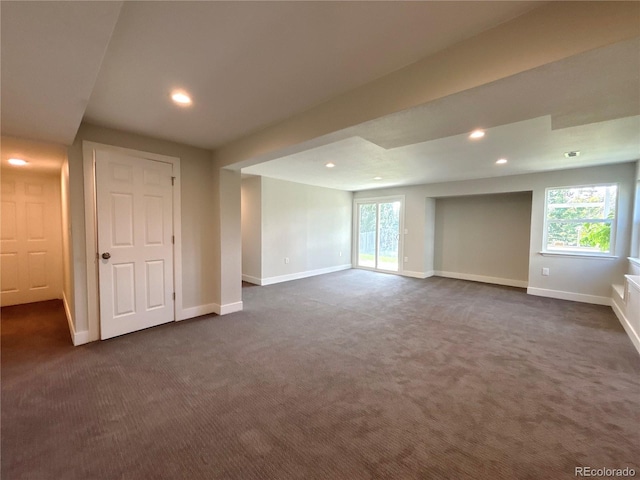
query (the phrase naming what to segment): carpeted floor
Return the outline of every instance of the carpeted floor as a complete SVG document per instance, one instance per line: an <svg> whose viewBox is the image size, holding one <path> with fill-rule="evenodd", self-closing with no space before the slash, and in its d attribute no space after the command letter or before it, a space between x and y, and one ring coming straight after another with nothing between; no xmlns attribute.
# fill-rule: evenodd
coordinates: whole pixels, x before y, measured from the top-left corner
<svg viewBox="0 0 640 480"><path fill-rule="evenodd" d="M243 479L573 479L575 466L634 468L640 476L640 358L610 308L529 296L519 289L440 278L421 280L354 270L275 285L244 288L245 311L222 317L202 317L79 347L72 347L63 310L57 301L2 309L2 479Z"/></svg>

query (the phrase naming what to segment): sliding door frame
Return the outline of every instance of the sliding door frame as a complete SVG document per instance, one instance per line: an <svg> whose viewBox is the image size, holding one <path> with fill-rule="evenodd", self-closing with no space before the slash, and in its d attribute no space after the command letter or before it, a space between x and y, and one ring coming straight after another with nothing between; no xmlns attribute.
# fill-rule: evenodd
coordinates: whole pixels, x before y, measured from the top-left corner
<svg viewBox="0 0 640 480"><path fill-rule="evenodd" d="M402 274L404 269L404 227L405 195L393 195L391 196L360 198L354 199L353 210L352 259L353 268L379 272L383 273ZM398 243L398 269L397 271L374 268L359 265L359 249L360 205L369 204L376 204L376 230L375 253L374 257L376 266L378 262L379 244L379 203L391 203L400 201Z"/></svg>

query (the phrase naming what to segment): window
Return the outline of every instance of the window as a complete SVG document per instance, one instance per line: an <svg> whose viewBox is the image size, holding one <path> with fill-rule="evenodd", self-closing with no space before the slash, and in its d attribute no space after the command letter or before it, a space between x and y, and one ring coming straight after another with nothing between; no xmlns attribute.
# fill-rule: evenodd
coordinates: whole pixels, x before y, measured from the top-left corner
<svg viewBox="0 0 640 480"><path fill-rule="evenodd" d="M544 251L550 253L580 254L597 255L612 254L615 235L615 226L617 191L617 185L596 185L564 188L547 188L546 195L545 235Z"/></svg>

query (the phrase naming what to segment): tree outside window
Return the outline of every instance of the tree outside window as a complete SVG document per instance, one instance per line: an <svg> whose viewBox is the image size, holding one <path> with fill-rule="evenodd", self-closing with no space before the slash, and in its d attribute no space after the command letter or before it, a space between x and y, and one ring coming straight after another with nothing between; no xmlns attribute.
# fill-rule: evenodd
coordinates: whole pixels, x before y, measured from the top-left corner
<svg viewBox="0 0 640 480"><path fill-rule="evenodd" d="M551 188L546 190L546 236L545 251L550 252L605 254L612 254L613 229L615 225L617 194L617 185L595 185L566 188Z"/></svg>

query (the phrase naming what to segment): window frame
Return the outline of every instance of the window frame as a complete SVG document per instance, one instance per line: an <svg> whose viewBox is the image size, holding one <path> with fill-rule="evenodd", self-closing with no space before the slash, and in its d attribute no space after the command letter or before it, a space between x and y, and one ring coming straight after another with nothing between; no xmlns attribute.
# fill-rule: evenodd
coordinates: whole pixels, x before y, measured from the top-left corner
<svg viewBox="0 0 640 480"><path fill-rule="evenodd" d="M616 182L610 182L606 183L598 183L567 186L560 186L546 187L544 194L544 211L543 242L541 254L546 255L551 255L581 257L616 257L615 252L615 248L618 218L618 211L620 191L620 184ZM552 250L548 249L549 218L548 217L549 208L548 195L550 190L560 190L579 189L597 187L616 187L616 192L614 206L614 218L610 219L597 219L587 218L563 221L566 223L611 223L610 248L608 252L598 252L580 251L560 248Z"/></svg>

